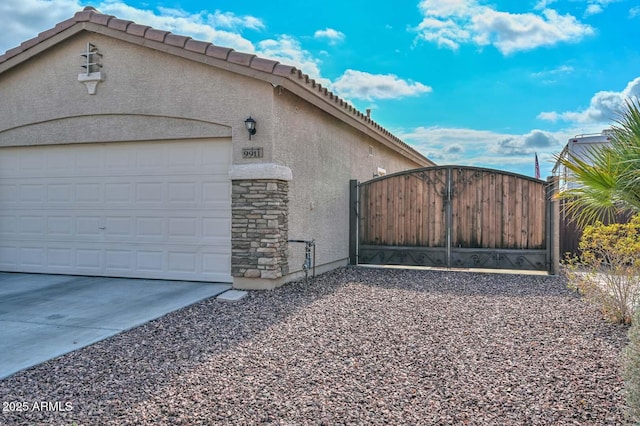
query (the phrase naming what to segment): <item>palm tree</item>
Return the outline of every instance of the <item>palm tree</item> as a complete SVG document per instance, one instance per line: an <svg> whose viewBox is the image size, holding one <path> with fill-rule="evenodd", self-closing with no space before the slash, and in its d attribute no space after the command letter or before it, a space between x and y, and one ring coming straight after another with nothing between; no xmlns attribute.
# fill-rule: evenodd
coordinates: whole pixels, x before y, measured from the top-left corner
<svg viewBox="0 0 640 426"><path fill-rule="evenodd" d="M558 161L570 171L569 181L577 184L559 193L558 197L565 201L564 207L566 212L576 223L581 228L596 221L613 222L618 214L626 211L640 212L640 104L637 99L626 101L626 108L622 111L612 127L611 145L590 150L583 159L575 156L557 157Z"/></svg>

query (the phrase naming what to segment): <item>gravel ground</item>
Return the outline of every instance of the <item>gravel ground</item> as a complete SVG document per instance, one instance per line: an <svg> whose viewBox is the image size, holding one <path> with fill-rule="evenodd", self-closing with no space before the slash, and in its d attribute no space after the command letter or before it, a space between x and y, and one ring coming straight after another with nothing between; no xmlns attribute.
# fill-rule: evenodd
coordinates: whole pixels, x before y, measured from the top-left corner
<svg viewBox="0 0 640 426"><path fill-rule="evenodd" d="M623 424L623 383L619 374L621 349L625 346L627 327L605 323L597 312L568 290L562 277L357 268L345 268L269 292L250 292L248 297L237 303L206 300L125 333L19 373L0 382L0 401L24 404L27 412L0 412L0 424L155 425L261 424L270 425L326 424L435 424L554 425Z"/></svg>

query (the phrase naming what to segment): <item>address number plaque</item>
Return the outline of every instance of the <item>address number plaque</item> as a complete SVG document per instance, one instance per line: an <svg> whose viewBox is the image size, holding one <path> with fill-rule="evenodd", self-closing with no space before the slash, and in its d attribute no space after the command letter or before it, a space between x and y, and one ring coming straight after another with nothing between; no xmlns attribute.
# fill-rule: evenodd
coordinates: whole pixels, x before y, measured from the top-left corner
<svg viewBox="0 0 640 426"><path fill-rule="evenodd" d="M243 159L247 159L262 158L263 156L263 148L261 147L252 147L250 148L242 148L242 157Z"/></svg>

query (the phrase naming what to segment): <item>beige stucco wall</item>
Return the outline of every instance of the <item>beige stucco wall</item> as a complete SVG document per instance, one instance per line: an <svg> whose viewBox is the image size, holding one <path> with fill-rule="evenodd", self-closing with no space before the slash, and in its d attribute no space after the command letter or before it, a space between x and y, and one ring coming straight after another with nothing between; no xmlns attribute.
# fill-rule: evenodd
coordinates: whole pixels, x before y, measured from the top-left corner
<svg viewBox="0 0 640 426"><path fill-rule="evenodd" d="M346 264L348 256L349 230L349 179L364 181L372 178L378 167L385 169L388 174L420 166L361 133L325 112L284 90L274 89L275 136L277 140L274 150L274 157L276 161L291 168L293 176L290 186L289 239L314 239L316 243L316 263L322 270L340 264ZM289 244L289 267L291 272L301 271L304 258L304 244ZM374 154L370 156L370 146Z"/></svg>
<svg viewBox="0 0 640 426"><path fill-rule="evenodd" d="M271 160L272 128L270 124L273 91L270 85L250 78L102 35L83 32L7 71L0 76L0 146L79 142L168 139L220 136L234 138L234 158L240 163L240 151L243 146L259 142L265 151L265 160ZM77 78L82 71L80 54L85 51L87 41L93 43L102 54L104 81L98 84L96 95L89 95L85 86ZM250 143L243 122L250 114L258 121L259 131Z"/></svg>

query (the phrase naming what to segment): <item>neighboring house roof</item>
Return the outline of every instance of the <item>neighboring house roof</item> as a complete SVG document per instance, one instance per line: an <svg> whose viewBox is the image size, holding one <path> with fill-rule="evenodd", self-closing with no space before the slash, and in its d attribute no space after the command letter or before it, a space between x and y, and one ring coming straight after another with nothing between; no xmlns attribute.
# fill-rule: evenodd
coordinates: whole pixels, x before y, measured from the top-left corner
<svg viewBox="0 0 640 426"><path fill-rule="evenodd" d="M268 82L275 86L280 86L290 91L390 148L421 164L426 166L435 164L417 151L348 103L295 67L249 54L172 33L100 13L92 7L86 7L71 18L59 23L54 27L41 33L36 37L24 42L0 56L0 74L14 67L50 47L84 30L106 35L193 60L233 72Z"/></svg>

